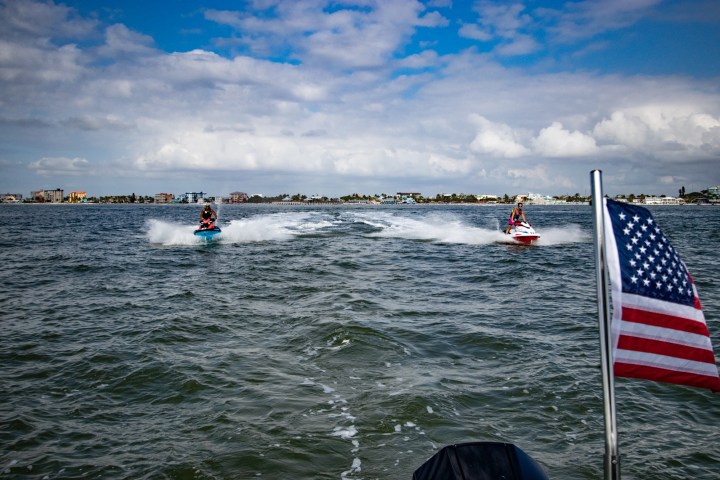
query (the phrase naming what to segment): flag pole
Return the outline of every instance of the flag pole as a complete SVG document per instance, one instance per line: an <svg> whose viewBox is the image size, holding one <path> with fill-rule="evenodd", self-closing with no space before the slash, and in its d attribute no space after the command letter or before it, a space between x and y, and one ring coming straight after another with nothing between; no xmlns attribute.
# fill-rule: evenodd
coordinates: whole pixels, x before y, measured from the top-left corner
<svg viewBox="0 0 720 480"><path fill-rule="evenodd" d="M600 341L602 379L603 389L605 435L604 480L620 480L620 472L615 413L615 407L610 319L610 314L608 296L608 275L606 267L606 255L604 233L604 204L602 186L602 172L598 170L592 170L591 177L595 255L598 314Z"/></svg>

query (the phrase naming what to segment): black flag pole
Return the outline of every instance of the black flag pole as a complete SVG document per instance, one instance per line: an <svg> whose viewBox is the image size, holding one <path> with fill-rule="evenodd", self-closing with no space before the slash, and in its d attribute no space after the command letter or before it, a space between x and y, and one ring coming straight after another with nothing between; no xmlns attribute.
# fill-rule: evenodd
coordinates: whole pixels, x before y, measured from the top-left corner
<svg viewBox="0 0 720 480"><path fill-rule="evenodd" d="M596 275L598 313L604 408L605 440L604 473L604 480L620 480L620 471L615 414L615 407L612 348L611 341L610 310L608 297L608 275L606 265L606 249L604 234L604 203L602 185L602 171L594 170L590 174L591 178Z"/></svg>

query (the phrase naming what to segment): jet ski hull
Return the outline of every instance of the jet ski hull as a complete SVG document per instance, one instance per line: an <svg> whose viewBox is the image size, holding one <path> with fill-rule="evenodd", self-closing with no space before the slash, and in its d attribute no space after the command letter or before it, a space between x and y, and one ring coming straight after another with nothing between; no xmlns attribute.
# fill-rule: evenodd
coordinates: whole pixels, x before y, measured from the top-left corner
<svg viewBox="0 0 720 480"><path fill-rule="evenodd" d="M513 225L508 234L511 238L517 242L524 244L530 245L537 241L542 235L538 234L530 224L524 222Z"/></svg>
<svg viewBox="0 0 720 480"><path fill-rule="evenodd" d="M202 238L206 240L210 240L222 231L217 227L207 229L198 229L194 231L194 235Z"/></svg>
<svg viewBox="0 0 720 480"><path fill-rule="evenodd" d="M525 244L531 244L538 240L541 237L538 235L521 235L513 236L511 235L512 239L516 241Z"/></svg>

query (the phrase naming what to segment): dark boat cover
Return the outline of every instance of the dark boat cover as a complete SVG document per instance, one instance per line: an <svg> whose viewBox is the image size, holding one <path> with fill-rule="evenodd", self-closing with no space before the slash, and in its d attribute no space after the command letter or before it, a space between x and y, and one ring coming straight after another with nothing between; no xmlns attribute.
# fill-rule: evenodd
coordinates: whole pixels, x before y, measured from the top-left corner
<svg viewBox="0 0 720 480"><path fill-rule="evenodd" d="M548 480L547 476L538 464L529 456L515 445L501 442L472 442L446 446L428 460L413 473L413 480Z"/></svg>

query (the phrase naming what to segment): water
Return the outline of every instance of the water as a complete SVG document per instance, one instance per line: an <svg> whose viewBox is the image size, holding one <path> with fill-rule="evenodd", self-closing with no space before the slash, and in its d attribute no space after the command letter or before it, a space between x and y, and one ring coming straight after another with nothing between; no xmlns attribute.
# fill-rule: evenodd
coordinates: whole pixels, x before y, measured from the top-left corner
<svg viewBox="0 0 720 480"><path fill-rule="evenodd" d="M528 217L544 236L536 247L507 244L499 231L509 207L341 207L221 206L222 236L214 243L202 243L192 235L198 206L0 205L3 292L0 298L3 334L0 338L0 478L341 479L410 479L413 471L443 445L478 440L502 440L515 443L538 460L553 479L599 479L604 445L590 206L528 207ZM720 471L720 402L707 391L620 378L616 386L620 451L624 479L717 479ZM698 286L716 350L720 344L720 291L717 268L719 209L704 207L656 207L653 213L685 260Z"/></svg>

